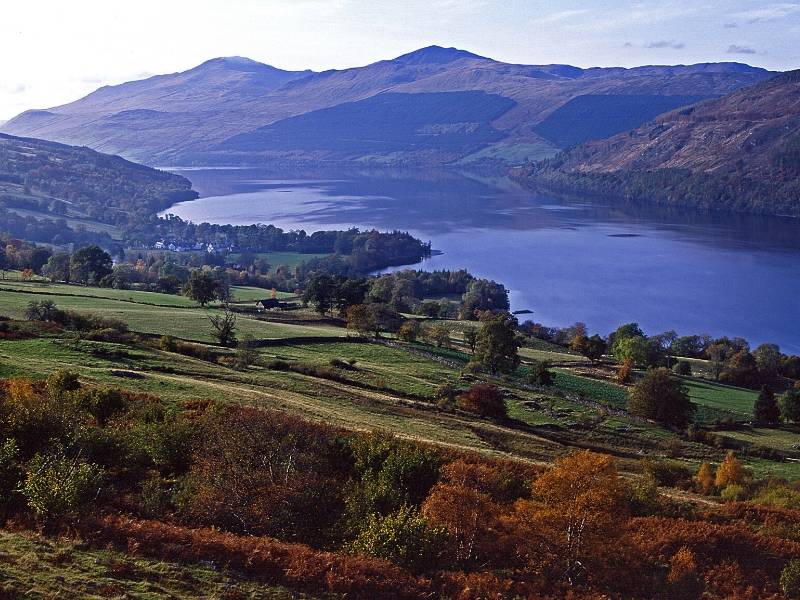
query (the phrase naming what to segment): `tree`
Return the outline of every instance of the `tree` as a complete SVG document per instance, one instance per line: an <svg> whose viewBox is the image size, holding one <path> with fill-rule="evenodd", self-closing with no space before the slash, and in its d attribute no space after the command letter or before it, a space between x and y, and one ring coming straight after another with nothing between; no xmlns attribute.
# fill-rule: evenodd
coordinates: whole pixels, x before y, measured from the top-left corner
<svg viewBox="0 0 800 600"><path fill-rule="evenodd" d="M364 304L357 304L349 307L346 312L347 316L347 328L357 332L361 335L377 334L378 330L377 324L374 318L373 314L368 305Z"/></svg>
<svg viewBox="0 0 800 600"><path fill-rule="evenodd" d="M408 343L413 343L416 341L420 331L420 323L415 319L410 319L403 323L403 324L398 331L398 339Z"/></svg>
<svg viewBox="0 0 800 600"><path fill-rule="evenodd" d="M650 339L643 337L627 337L616 340L613 347L614 357L621 362L628 358L632 358L636 365L643 367L652 367L662 365L665 360L666 354L661 345L654 339Z"/></svg>
<svg viewBox="0 0 800 600"><path fill-rule="evenodd" d="M463 331L463 338L464 344L470 349L470 353L474 354L478 338L478 329L473 326L467 326Z"/></svg>
<svg viewBox="0 0 800 600"><path fill-rule="evenodd" d="M552 385L553 381L553 376L549 369L550 365L549 361L533 361L529 367L528 380L532 385L547 386Z"/></svg>
<svg viewBox="0 0 800 600"><path fill-rule="evenodd" d="M312 277L307 283L303 295L303 302L312 304L317 312L323 315L329 312L334 307L336 300L337 286L333 277L326 274L320 274Z"/></svg>
<svg viewBox="0 0 800 600"><path fill-rule="evenodd" d="M765 381L770 381L776 378L779 374L782 355L778 346L774 344L765 343L757 347L752 353L762 380Z"/></svg>
<svg viewBox="0 0 800 600"><path fill-rule="evenodd" d="M681 381L673 377L668 369L664 368L650 369L630 392L628 402L628 410L632 415L654 420L664 425L683 429L688 425L696 409L695 405L690 401L687 389Z"/></svg>
<svg viewBox="0 0 800 600"><path fill-rule="evenodd" d="M548 548L548 554L555 563L552 567L559 577L573 584L583 579L600 576L603 568L604 549L612 547L621 534L621 520L626 511L624 489L612 457L587 451L580 451L556 461L554 466L534 481L532 491L533 500L523 500L518 503L518 508L530 523L535 537L533 541Z"/></svg>
<svg viewBox="0 0 800 600"><path fill-rule="evenodd" d="M780 410L775 395L770 386L765 384L761 389L754 406L754 421L757 426L768 427L775 427L779 424L780 418Z"/></svg>
<svg viewBox="0 0 800 600"><path fill-rule="evenodd" d="M463 410L477 414L484 417L501 418L507 418L507 409L503 393L497 387L486 384L476 384L458 396L458 406Z"/></svg>
<svg viewBox="0 0 800 600"><path fill-rule="evenodd" d="M403 506L396 512L386 516L371 514L357 538L347 545L347 549L352 552L386 559L415 573L435 570L445 551L448 539L447 532L444 528L430 525L427 518L419 513L415 508Z"/></svg>
<svg viewBox="0 0 800 600"><path fill-rule="evenodd" d="M234 361L237 369L243 370L255 363L258 357L258 353L256 349L255 340L251 333L245 333L238 342Z"/></svg>
<svg viewBox="0 0 800 600"><path fill-rule="evenodd" d="M675 374L681 376L692 376L692 371L691 364L684 360L680 360L676 362L672 369Z"/></svg>
<svg viewBox="0 0 800 600"><path fill-rule="evenodd" d="M753 356L749 351L742 349L731 356L725 365L720 377L723 382L738 386L747 387L752 387L756 386L760 378L757 364Z"/></svg>
<svg viewBox="0 0 800 600"><path fill-rule="evenodd" d="M632 358L626 358L618 370L616 378L618 383L622 384L626 384L630 382L632 377L632 374L634 366L634 362Z"/></svg>
<svg viewBox="0 0 800 600"><path fill-rule="evenodd" d="M745 481L746 473L744 469L733 451L728 451L727 455L717 468L715 480L715 485L718 489L722 489L730 485L740 485Z"/></svg>
<svg viewBox="0 0 800 600"><path fill-rule="evenodd" d="M236 322L237 320L235 314L225 309L222 315L214 315L208 316L212 326L212 334L222 346L233 346L236 341L236 336L235 332L237 328Z"/></svg>
<svg viewBox="0 0 800 600"><path fill-rule="evenodd" d="M70 276L72 280L87 284L99 284L104 278L112 273L113 263L111 256L96 245L81 248L73 253L70 259Z"/></svg>
<svg viewBox="0 0 800 600"><path fill-rule="evenodd" d="M570 345L572 351L582 355L594 362L601 359L607 350L607 345L604 339L600 336L596 334L590 337L583 334L579 334L574 337Z"/></svg>
<svg viewBox="0 0 800 600"><path fill-rule="evenodd" d="M91 500L97 495L102 481L103 471L99 466L77 459L69 458L62 455L37 455L28 463L25 480L21 489L29 505L40 519L47 525L58 519L71 513L82 512L89 509Z"/></svg>
<svg viewBox="0 0 800 600"><path fill-rule="evenodd" d="M698 491L703 494L708 495L713 491L715 478L712 466L707 462L705 462L700 465L697 472L693 478L697 486Z"/></svg>
<svg viewBox="0 0 800 600"><path fill-rule="evenodd" d="M62 281L65 283L70 283L70 268L71 262L70 255L66 253L54 253L48 260L44 266L42 274L52 281Z"/></svg>
<svg viewBox="0 0 800 600"><path fill-rule="evenodd" d="M426 328L425 332L425 336L428 341L438 347L449 347L450 343L450 336L451 332L449 327L444 323L435 323L435 324Z"/></svg>
<svg viewBox="0 0 800 600"><path fill-rule="evenodd" d="M727 345L719 343L715 343L708 346L706 351L706 355L710 362L710 368L715 380L718 381L724 369L726 360L729 352L729 348Z"/></svg>
<svg viewBox="0 0 800 600"><path fill-rule="evenodd" d="M800 388L794 387L788 390L782 395L780 403L780 408L783 419L796 425L800 424Z"/></svg>
<svg viewBox="0 0 800 600"><path fill-rule="evenodd" d="M184 287L184 295L197 302L204 307L211 301L217 297L218 284L216 279L210 272L199 270L193 270L190 275Z"/></svg>
<svg viewBox="0 0 800 600"><path fill-rule="evenodd" d="M5 249L0 245L0 272L2 272L2 278L5 279L6 270L7 270L9 266L9 261Z"/></svg>
<svg viewBox="0 0 800 600"><path fill-rule="evenodd" d="M508 298L508 293L503 285L486 279L478 279L470 282L465 292L462 297L461 315L463 319L472 320L476 319L477 313L484 311L508 311L510 306Z"/></svg>
<svg viewBox="0 0 800 600"><path fill-rule="evenodd" d="M520 343L516 334L518 323L516 318L507 312L493 313L487 311L481 314L480 319L481 323L475 351L471 362L488 370L493 376L502 373L511 373L519 366L520 360L518 353Z"/></svg>

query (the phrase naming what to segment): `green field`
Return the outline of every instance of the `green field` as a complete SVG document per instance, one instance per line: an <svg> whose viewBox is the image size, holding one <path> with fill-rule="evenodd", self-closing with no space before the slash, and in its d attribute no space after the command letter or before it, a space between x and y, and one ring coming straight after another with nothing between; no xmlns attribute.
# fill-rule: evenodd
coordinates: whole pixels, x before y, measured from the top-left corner
<svg viewBox="0 0 800 600"><path fill-rule="evenodd" d="M285 266L293 269L302 263L313 259L328 256L327 254L311 253L283 252L267 252L263 253L255 253L254 256L264 259L269 263L271 267L270 272L281 266ZM240 254L234 253L228 256L228 263L234 263L239 260Z"/></svg>
<svg viewBox="0 0 800 600"><path fill-rule="evenodd" d="M238 333L250 333L271 345L259 349L260 362L245 370L235 370L223 361L208 361L159 350L145 343L119 344L83 340L69 333L13 341L0 339L0 376L44 377L58 369L75 369L88 382L155 394L172 403L201 399L247 403L288 412L357 430L380 429L413 439L545 463L579 446L618 455L622 469L637 471L641 456L661 456L678 448L685 460L718 462L725 454L721 449L688 442L665 430L576 400L578 396L623 411L628 397L626 388L576 372L570 365L585 366L585 360L558 346L535 340L522 351L523 359L548 360L562 365L554 370L554 387L540 392L524 386L525 365L514 378L488 379L506 390L511 419L501 424L464 413L438 410L434 401L437 388L447 381L466 388L476 378L460 374L470 357L458 348L437 348L424 343L391 346L354 339L344 327L304 309L298 311L238 314ZM8 280L0 285L0 315L21 319L30 300L52 299L61 308L117 317L128 323L132 331L158 335L166 334L203 343L212 342L209 315L219 314L219 308L201 308L186 298L155 293ZM684 379L693 400L701 406L700 416L708 422L725 415L747 419L755 393L692 378ZM741 441L785 451L793 449L797 432L755 430L724 433ZM800 463L780 463L743 458L756 472L800 476ZM263 289L234 287L235 299L243 304L271 295ZM456 335L464 323L451 321ZM233 352L215 347L217 356Z"/></svg>

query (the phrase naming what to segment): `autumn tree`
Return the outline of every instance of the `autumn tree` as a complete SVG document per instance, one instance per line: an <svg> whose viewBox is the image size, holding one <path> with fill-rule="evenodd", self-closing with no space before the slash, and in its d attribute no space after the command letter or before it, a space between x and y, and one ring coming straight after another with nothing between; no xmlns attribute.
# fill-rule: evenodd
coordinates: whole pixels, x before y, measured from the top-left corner
<svg viewBox="0 0 800 600"><path fill-rule="evenodd" d="M634 362L632 358L626 358L618 370L616 378L618 383L622 384L626 384L630 382L632 377L632 374L634 366Z"/></svg>
<svg viewBox="0 0 800 600"><path fill-rule="evenodd" d="M435 323L425 329L425 336L428 341L438 347L448 347L450 344L450 336L451 332L449 327L444 323Z"/></svg>
<svg viewBox="0 0 800 600"><path fill-rule="evenodd" d="M368 305L364 304L351 305L347 310L347 328L365 336L372 334L376 334L378 329L373 314Z"/></svg>
<svg viewBox="0 0 800 600"><path fill-rule="evenodd" d="M664 368L650 369L645 375L634 387L629 394L628 409L631 414L656 421L664 425L683 429L688 425L696 409L695 405L690 401L687 389L682 381L673 377L668 369Z"/></svg>
<svg viewBox="0 0 800 600"><path fill-rule="evenodd" d="M217 297L218 283L216 279L210 272L199 270L193 270L183 289L184 295L198 303L204 307Z"/></svg>
<svg viewBox="0 0 800 600"><path fill-rule="evenodd" d="M507 417L507 409L503 393L497 387L486 384L476 384L458 396L458 406L463 410L477 414L484 417L501 418Z"/></svg>
<svg viewBox="0 0 800 600"><path fill-rule="evenodd" d="M766 384L762 386L754 406L754 421L757 426L768 427L776 427L780 421L780 410L775 395L770 386Z"/></svg>
<svg viewBox="0 0 800 600"><path fill-rule="evenodd" d="M479 332L475 351L471 362L487 370L493 375L501 373L511 373L519 366L520 360L518 353L518 349L520 345L516 332L518 324L517 320L513 315L503 312L499 313L483 312L480 317L481 324Z"/></svg>
<svg viewBox="0 0 800 600"><path fill-rule="evenodd" d="M733 451L729 451L724 459L717 468L715 480L715 485L718 489L722 489L730 485L741 485L745 480L746 476L746 472Z"/></svg>
<svg viewBox="0 0 800 600"><path fill-rule="evenodd" d="M581 451L556 461L553 467L533 482L532 499L518 501L517 511L530 526L532 539L528 542L548 550L543 556L540 549L532 549L534 560L545 560L551 563L547 570L557 574L558 578L573 584L579 581L603 576L609 551L622 534L621 520L626 510L624 487L619 477L612 457L587 451Z"/></svg>
<svg viewBox="0 0 800 600"><path fill-rule="evenodd" d="M701 464L693 478L699 492L706 495L711 493L713 491L715 478L713 468L707 461Z"/></svg>
<svg viewBox="0 0 800 600"><path fill-rule="evenodd" d="M596 334L588 338L585 334L579 334L574 337L570 345L571 350L587 358L592 362L594 362L601 359L607 350L607 345L604 339L600 336Z"/></svg>
<svg viewBox="0 0 800 600"><path fill-rule="evenodd" d="M398 331L398 339L405 342L412 343L416 342L418 336L420 331L420 325L418 320L410 319L402 324Z"/></svg>

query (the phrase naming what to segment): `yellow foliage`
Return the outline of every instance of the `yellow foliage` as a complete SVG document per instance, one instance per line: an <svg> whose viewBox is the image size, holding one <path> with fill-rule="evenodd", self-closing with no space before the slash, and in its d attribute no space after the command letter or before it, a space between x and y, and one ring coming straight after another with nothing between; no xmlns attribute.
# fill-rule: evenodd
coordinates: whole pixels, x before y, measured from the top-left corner
<svg viewBox="0 0 800 600"><path fill-rule="evenodd" d="M703 494L710 494L713 490L715 479L712 466L708 463L704 461L700 466L694 477L699 492Z"/></svg>
<svg viewBox="0 0 800 600"><path fill-rule="evenodd" d="M722 489L732 484L736 485L740 485L744 482L746 473L741 464L736 457L734 451L729 451L724 459L717 469L715 481L716 487Z"/></svg>

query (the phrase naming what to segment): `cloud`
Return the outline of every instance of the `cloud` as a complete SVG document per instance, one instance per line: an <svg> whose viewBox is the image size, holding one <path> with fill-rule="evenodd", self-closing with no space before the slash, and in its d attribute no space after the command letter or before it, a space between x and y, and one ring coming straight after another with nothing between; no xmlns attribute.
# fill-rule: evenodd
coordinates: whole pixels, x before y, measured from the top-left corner
<svg viewBox="0 0 800 600"><path fill-rule="evenodd" d="M772 3L758 8L740 12L733 15L750 23L754 23L762 21L769 21L782 19L800 13L800 3Z"/></svg>
<svg viewBox="0 0 800 600"><path fill-rule="evenodd" d="M724 28L729 29L734 29L739 27L738 23L734 22L728 22L723 25Z"/></svg>
<svg viewBox="0 0 800 600"><path fill-rule="evenodd" d="M0 84L0 91L9 94L22 94L28 90L28 86L22 83L15 84Z"/></svg>
<svg viewBox="0 0 800 600"><path fill-rule="evenodd" d="M630 42L625 42L623 45L624 48L628 48L633 47L633 44Z"/></svg>
<svg viewBox="0 0 800 600"><path fill-rule="evenodd" d="M535 18L530 21L531 25L543 25L557 23L567 21L589 14L591 11L588 9L576 9L572 10L566 10L553 13Z"/></svg>
<svg viewBox="0 0 800 600"><path fill-rule="evenodd" d="M730 45L726 52L732 54L757 54L757 51L749 47L737 45L733 44L734 45Z"/></svg>
<svg viewBox="0 0 800 600"><path fill-rule="evenodd" d="M665 40L660 40L651 42L645 45L645 48L654 49L662 49L666 48L675 49L681 49L685 48L685 43L681 42Z"/></svg>

